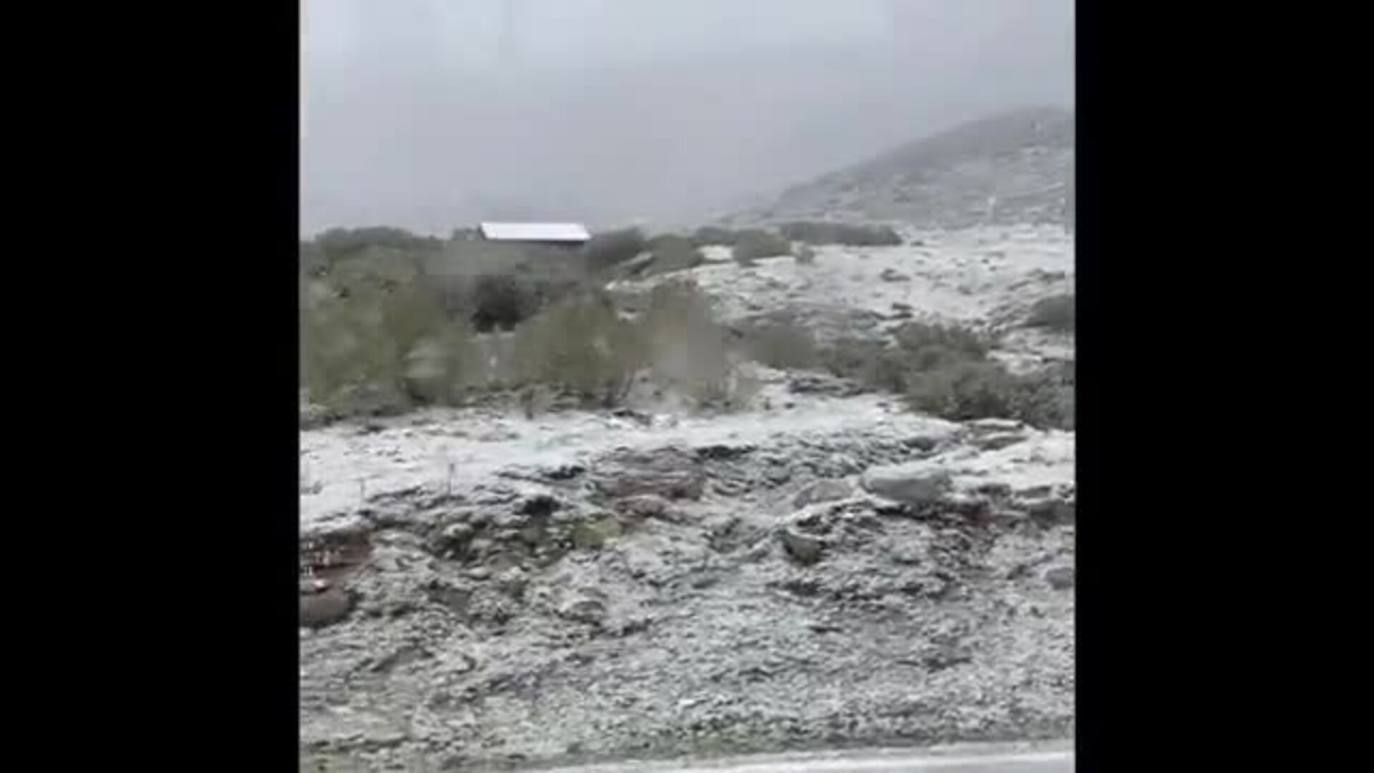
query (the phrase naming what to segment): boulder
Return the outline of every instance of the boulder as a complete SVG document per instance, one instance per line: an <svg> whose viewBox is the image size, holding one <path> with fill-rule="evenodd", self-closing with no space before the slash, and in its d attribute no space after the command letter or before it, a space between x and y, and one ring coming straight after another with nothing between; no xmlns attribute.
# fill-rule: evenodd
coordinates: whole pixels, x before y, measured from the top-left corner
<svg viewBox="0 0 1374 773"><path fill-rule="evenodd" d="M848 483L842 480L819 480L804 487L796 494L793 500L793 506L797 508L803 508L809 505L839 500L850 497L853 493L853 487Z"/></svg>
<svg viewBox="0 0 1374 773"><path fill-rule="evenodd" d="M952 479L948 472L928 465L918 464L893 465L871 468L862 476L861 484L865 490L872 494L913 506L922 506L934 503L944 497L952 489Z"/></svg>
<svg viewBox="0 0 1374 773"><path fill-rule="evenodd" d="M780 532L780 538L789 556L800 564L806 565L813 564L820 560L824 547L824 541L819 537L799 531L793 528L787 528Z"/></svg>
<svg viewBox="0 0 1374 773"><path fill-rule="evenodd" d="M599 463L591 476L593 484L603 495L618 498L642 495L653 495L669 499L699 499L703 493L706 477L702 464L695 454L671 447L651 451L623 450L610 454Z"/></svg>

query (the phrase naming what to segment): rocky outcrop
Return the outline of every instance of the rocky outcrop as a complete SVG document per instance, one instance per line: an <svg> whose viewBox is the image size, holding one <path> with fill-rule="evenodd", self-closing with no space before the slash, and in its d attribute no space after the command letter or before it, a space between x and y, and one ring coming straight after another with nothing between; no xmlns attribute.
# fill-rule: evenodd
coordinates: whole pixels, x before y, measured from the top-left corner
<svg viewBox="0 0 1374 773"><path fill-rule="evenodd" d="M670 447L651 451L627 450L613 453L603 459L591 478L592 484L603 495L614 498L649 495L670 499L700 499L705 485L705 476L697 457L682 449Z"/></svg>
<svg viewBox="0 0 1374 773"><path fill-rule="evenodd" d="M1072 725L1072 572L1059 557L1072 549L1071 437L1020 428L931 424L918 429L795 434L614 449L549 466L515 464L500 475L439 493L421 486L376 493L350 518L319 521L303 564L354 560L319 592L311 581L302 584L302 744L307 757L417 766L501 764L514 752L531 761L774 749L799 743L832 744L839 726L847 743L917 736L931 741L1064 734ZM990 447L979 439L1012 432L1023 440ZM349 600L342 611L320 599L328 592ZM365 441L386 447L384 432Z"/></svg>
<svg viewBox="0 0 1374 773"><path fill-rule="evenodd" d="M951 476L945 470L925 464L913 464L874 468L865 473L862 479L862 486L870 493L916 507L922 507L939 502L952 488Z"/></svg>
<svg viewBox="0 0 1374 773"><path fill-rule="evenodd" d="M854 492L854 487L844 480L827 479L814 482L802 488L793 498L793 507L802 508L815 504L829 502L850 497Z"/></svg>

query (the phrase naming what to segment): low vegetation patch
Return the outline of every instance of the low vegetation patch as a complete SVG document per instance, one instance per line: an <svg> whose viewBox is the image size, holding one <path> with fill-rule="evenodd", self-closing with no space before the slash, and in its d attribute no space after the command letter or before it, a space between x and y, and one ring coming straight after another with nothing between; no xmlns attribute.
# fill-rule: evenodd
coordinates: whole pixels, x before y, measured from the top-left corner
<svg viewBox="0 0 1374 773"><path fill-rule="evenodd" d="M1044 328L1059 332L1073 332L1075 328L1075 296L1071 294L1063 294L1044 298L1036 302L1031 308L1024 323L1026 327Z"/></svg>
<svg viewBox="0 0 1374 773"><path fill-rule="evenodd" d="M627 229L596 234L583 246L581 251L589 272L594 273L604 272L635 257L648 249L648 243L643 233L637 229Z"/></svg>
<svg viewBox="0 0 1374 773"><path fill-rule="evenodd" d="M476 365L469 329L463 320L448 317L437 294L419 272L397 263L372 272L360 266L328 282L304 277L300 313L301 379L310 401L336 415L399 413L417 403L447 401Z"/></svg>
<svg viewBox="0 0 1374 773"><path fill-rule="evenodd" d="M752 323L741 327L740 334L745 355L751 360L774 369L808 369L818 367L821 363L821 356L814 335L803 327L787 320Z"/></svg>
<svg viewBox="0 0 1374 773"><path fill-rule="evenodd" d="M973 331L948 326L909 323L896 331L894 344L869 340L840 340L820 353L823 366L835 375L850 378L875 389L901 394L911 409L958 421L982 418L1010 418L1038 427L1073 428L1073 364L1059 365L1028 374L1014 374L988 356L990 342Z"/></svg>
<svg viewBox="0 0 1374 773"><path fill-rule="evenodd" d="M417 235L403 229L390 227L366 227L352 229L336 228L325 231L313 240L313 246L331 263L371 248L384 248L408 253L435 252L443 249L444 243L442 239Z"/></svg>
<svg viewBox="0 0 1374 773"><path fill-rule="evenodd" d="M690 281L673 281L656 286L650 295L646 311L639 320L653 380L664 388L685 397L700 407L733 408L745 407L758 386L747 378L731 355L728 330L716 321L709 298Z"/></svg>
<svg viewBox="0 0 1374 773"><path fill-rule="evenodd" d="M647 252L650 273L685 269L700 264L699 239L719 234L663 235L647 241L636 231L610 233L578 253L554 248L525 248L464 237L441 243L391 228L333 232L300 244L300 374L309 421L398 413L420 405L456 404L494 389L530 385L578 397L585 406L613 406L623 402L641 382L678 395L702 409L746 408L761 386L749 372L749 361L780 369L822 368L875 389L902 395L913 409L956 420L990 417L1018 419L1039 427L1073 427L1073 363L1056 365L1031 374L1012 374L988 355L993 343L976 332L957 327L911 322L895 331L892 342L855 339L820 345L809 331L788 317L759 320L730 331L716 320L710 299L688 279L663 282L638 299L633 314L623 313L587 270L590 264L612 267ZM758 257L789 254L791 245L775 233L754 230L731 232L737 259L747 263ZM1044 299L1032 311L1025 324L1072 331L1073 295ZM796 254L799 263L811 248L802 244Z"/></svg>
<svg viewBox="0 0 1374 773"><path fill-rule="evenodd" d="M644 361L640 338L633 324L620 319L610 299L601 292L561 301L521 326L517 332L514 347L515 371L522 382L548 385L575 393L587 404L613 407L624 399Z"/></svg>
<svg viewBox="0 0 1374 773"><path fill-rule="evenodd" d="M733 246L738 240L740 232L733 229L717 226L703 226L694 231L690 238L694 245L698 247L712 245Z"/></svg>
<svg viewBox="0 0 1374 773"><path fill-rule="evenodd" d="M756 259L786 255L791 254L791 245L788 241L773 233L758 229L753 229L740 232L732 248L732 256L736 262L743 266L752 266Z"/></svg>
<svg viewBox="0 0 1374 773"><path fill-rule="evenodd" d="M813 245L884 246L899 245L903 243L901 237L891 227L878 225L863 225L818 221L797 221L783 224L778 228L781 236L786 239Z"/></svg>
<svg viewBox="0 0 1374 773"><path fill-rule="evenodd" d="M663 235L654 238L648 245L653 256L645 275L652 275L687 270L702 265L706 259L690 238L676 235Z"/></svg>

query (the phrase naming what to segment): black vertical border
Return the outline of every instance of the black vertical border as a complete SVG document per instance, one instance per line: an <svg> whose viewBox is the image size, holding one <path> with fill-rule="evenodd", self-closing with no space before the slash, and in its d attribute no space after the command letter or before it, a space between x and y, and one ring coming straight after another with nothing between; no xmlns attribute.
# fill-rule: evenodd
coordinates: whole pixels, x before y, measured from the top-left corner
<svg viewBox="0 0 1374 773"><path fill-rule="evenodd" d="M67 372L43 371L44 405L58 406L73 427L46 429L68 447L43 465L61 473L58 506L46 505L44 543L14 542L49 565L38 579L56 624L24 622L61 662L40 672L57 704L52 716L69 716L81 729L60 743L51 759L68 769L78 754L134 755L135 766L293 771L299 765L297 552L298 532L298 296L300 1L254 4L59 8L67 17L17 28L73 62L50 91L53 108L31 112L51 147L22 146L53 190L30 196L55 222L25 226L48 242L33 254L54 268L49 284L30 283L26 288L63 288L61 295L21 292L80 322L75 336L51 329ZM57 540L64 545L54 560L38 549Z"/></svg>

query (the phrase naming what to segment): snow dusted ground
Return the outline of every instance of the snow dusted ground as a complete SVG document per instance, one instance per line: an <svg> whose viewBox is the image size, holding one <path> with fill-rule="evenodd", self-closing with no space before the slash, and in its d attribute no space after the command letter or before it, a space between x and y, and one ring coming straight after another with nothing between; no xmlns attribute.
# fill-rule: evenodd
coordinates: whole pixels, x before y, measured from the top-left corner
<svg viewBox="0 0 1374 773"><path fill-rule="evenodd" d="M952 433L959 425L904 412L893 399L872 395L844 398L788 394L776 372L756 402L768 399L779 408L727 415L651 414L651 425L601 412L570 412L549 414L530 420L519 414L486 409L433 409L363 427L348 423L301 434L301 531L307 534L346 518L370 498L419 487L432 493L467 489L512 466L553 467L584 462L590 457L616 448L654 448L666 445L763 444L783 436L826 435L842 431L870 433L875 437L898 438L934 428Z"/></svg>
<svg viewBox="0 0 1374 773"><path fill-rule="evenodd" d="M997 356L1018 366L1073 358L1073 337L1012 327L1039 298L1073 292L1074 256L1071 235L1059 227L1024 225L952 232L906 231L902 246L865 248L822 246L814 266L799 265L790 257L768 258L748 270L729 262L636 282L617 283L611 289L632 292L689 275L712 297L723 320L739 320L784 308L816 312L815 329L824 333L828 323L845 326L845 331L882 335L910 319L945 322L1005 331ZM708 417L659 412L648 427L632 419L592 413L549 414L530 421L517 414L484 409L426 411L383 423L388 428L374 435L351 423L301 433L302 527L307 532L317 520L358 506L367 496L407 487L446 487L451 480L476 482L514 461L555 464L616 446L661 443L674 438L697 444L713 439L749 438L755 441L777 433L826 432L846 427L891 433L918 419L900 411L894 402L874 395L842 399L787 394L775 372L757 403L779 406L778 410ZM728 256L728 248L707 248L715 257ZM906 278L884 281L895 273Z"/></svg>
<svg viewBox="0 0 1374 773"><path fill-rule="evenodd" d="M907 244L888 247L819 246L815 265L800 265L790 256L760 259L756 267L742 269L729 260L729 248L707 247L707 257L721 261L689 271L611 285L613 290L636 293L664 281L689 276L717 301L719 314L726 320L744 320L786 308L800 312L800 320L823 338L829 335L882 335L910 320L958 324L1004 335L1001 354L1013 367L1073 358L1072 338L1014 327L1038 299L1074 292L1074 253L1072 235L1060 226L1019 225L946 232L908 229L902 234Z"/></svg>
<svg viewBox="0 0 1374 773"><path fill-rule="evenodd" d="M526 417L497 407L428 410L390 419L347 423L301 432L302 557L314 560L321 544L367 543L364 559L317 596L302 589L302 692L302 759L327 770L441 769L845 746L1065 737L1073 728L1074 433L1035 430L1002 420L956 423L913 414L885 395L835 396L790 388L793 374L759 369L764 385L749 411L705 416L645 402L624 413L569 411ZM761 260L756 268L710 264L690 272L732 321L793 307L817 328L877 335L909 319L954 321L1002 333L999 356L1025 365L1072 357L1073 337L1013 329L1032 302L1073 288L1073 241L1061 228L1009 227L949 233L907 233L917 243L887 248L819 248L815 266L798 266L790 257ZM616 287L632 293L671 276Z"/></svg>

